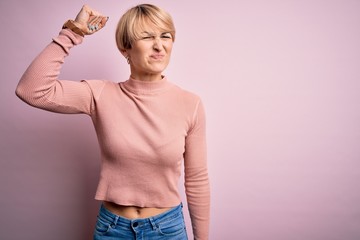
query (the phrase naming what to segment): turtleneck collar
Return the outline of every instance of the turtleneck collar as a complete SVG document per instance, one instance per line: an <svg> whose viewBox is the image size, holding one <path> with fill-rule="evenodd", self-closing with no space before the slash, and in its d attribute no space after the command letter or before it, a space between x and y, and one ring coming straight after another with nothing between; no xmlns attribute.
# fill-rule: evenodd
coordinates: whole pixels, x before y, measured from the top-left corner
<svg viewBox="0 0 360 240"><path fill-rule="evenodd" d="M171 84L167 79L165 76L160 80L152 81L144 81L135 79L131 77L126 81L121 84L128 90L136 94L155 94L160 93L168 89L171 85Z"/></svg>

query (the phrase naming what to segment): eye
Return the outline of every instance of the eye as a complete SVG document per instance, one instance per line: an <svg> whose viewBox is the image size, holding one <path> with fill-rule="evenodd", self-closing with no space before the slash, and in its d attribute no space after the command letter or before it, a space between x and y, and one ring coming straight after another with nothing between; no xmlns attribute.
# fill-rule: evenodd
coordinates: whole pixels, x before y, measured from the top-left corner
<svg viewBox="0 0 360 240"><path fill-rule="evenodd" d="M165 33L161 35L161 38L170 39L172 38L171 34L169 33Z"/></svg>

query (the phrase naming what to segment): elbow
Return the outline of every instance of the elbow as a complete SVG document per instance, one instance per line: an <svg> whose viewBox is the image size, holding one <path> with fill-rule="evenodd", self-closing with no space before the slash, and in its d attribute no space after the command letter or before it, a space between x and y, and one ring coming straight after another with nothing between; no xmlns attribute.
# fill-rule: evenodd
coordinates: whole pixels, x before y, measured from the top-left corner
<svg viewBox="0 0 360 240"><path fill-rule="evenodd" d="M26 92L22 84L20 83L19 83L15 90L15 92L16 96L23 100L25 99L26 93Z"/></svg>
<svg viewBox="0 0 360 240"><path fill-rule="evenodd" d="M16 88L15 91L16 96L26 103L32 105L36 102L35 99L36 99L35 96L34 92L26 86L20 82Z"/></svg>

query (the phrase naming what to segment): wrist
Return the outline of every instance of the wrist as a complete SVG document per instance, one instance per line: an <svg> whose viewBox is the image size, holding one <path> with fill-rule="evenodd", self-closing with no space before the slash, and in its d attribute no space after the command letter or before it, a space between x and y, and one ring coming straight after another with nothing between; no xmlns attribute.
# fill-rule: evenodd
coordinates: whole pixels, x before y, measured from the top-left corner
<svg viewBox="0 0 360 240"><path fill-rule="evenodd" d="M67 20L64 24L62 28L65 29L69 29L75 33L80 35L80 36L84 37L85 35L81 29L77 26L73 20Z"/></svg>

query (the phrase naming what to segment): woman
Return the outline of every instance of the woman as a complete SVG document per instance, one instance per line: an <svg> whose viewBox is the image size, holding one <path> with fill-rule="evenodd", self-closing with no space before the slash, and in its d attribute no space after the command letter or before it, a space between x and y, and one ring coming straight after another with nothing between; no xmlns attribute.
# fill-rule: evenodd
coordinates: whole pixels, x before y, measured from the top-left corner
<svg viewBox="0 0 360 240"><path fill-rule="evenodd" d="M99 140L102 161L100 178L95 198L102 202L93 239L187 239L180 197L177 187L182 161L184 161L186 195L195 239L208 239L210 195L206 160L205 115L203 106L199 97L174 85L162 73L168 65L175 36L175 29L170 15L154 5L144 4L129 9L121 18L116 29L116 40L118 48L130 66L131 74L128 80L118 83L102 80L88 80L76 81L58 80L62 63L72 47L81 43L86 35L91 35L104 27L108 18L84 5L74 21L70 20L65 23L60 33L35 59L24 73L15 92L25 102L35 107L59 113L85 113L91 117Z"/></svg>

